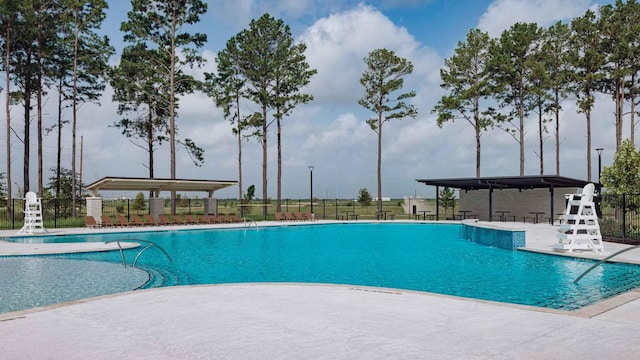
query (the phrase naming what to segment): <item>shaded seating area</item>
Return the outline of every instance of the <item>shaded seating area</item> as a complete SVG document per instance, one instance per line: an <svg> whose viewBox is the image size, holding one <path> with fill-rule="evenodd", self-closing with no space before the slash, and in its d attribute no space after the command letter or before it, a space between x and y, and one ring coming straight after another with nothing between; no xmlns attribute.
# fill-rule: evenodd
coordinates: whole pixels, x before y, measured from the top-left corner
<svg viewBox="0 0 640 360"><path fill-rule="evenodd" d="M560 176L504 176L497 177L446 178L438 179L416 179L416 181L436 188L436 209L435 220L441 220L445 217L440 212L440 188L446 187L459 190L459 215L455 219L474 218L485 221L512 221L536 223L552 223L557 220L559 215L556 211L562 211L565 207L564 193L573 193L587 185L587 181ZM556 192L560 192L561 196L556 196Z"/></svg>
<svg viewBox="0 0 640 360"><path fill-rule="evenodd" d="M90 184L86 187L93 195L86 198L87 210L87 215L92 216L96 219L100 219L102 215L102 198L99 193L105 191L149 191L151 194L148 200L150 218L145 216L145 220L131 216L130 223L137 225L173 225L185 223L196 224L195 219L183 219L177 215L165 215L165 199L159 197L161 192L206 192L208 196L202 199L205 215L217 215L217 199L213 197L214 192L231 186L237 185L237 181L213 180L182 179L143 178L121 177L105 177Z"/></svg>

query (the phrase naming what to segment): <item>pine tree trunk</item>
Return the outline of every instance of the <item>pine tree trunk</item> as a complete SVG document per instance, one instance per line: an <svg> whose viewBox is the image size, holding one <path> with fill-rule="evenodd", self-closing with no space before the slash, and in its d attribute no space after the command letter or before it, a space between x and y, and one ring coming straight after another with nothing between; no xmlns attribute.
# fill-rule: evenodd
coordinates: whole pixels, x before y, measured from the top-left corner
<svg viewBox="0 0 640 360"><path fill-rule="evenodd" d="M72 180L71 178L72 186L72 216L75 218L76 214L76 150L77 114L77 96L78 92L77 90L78 72L77 67L78 63L79 31L77 23L76 25L74 43L73 75L73 85L72 108L72 147L71 172Z"/></svg>
<svg viewBox="0 0 640 360"><path fill-rule="evenodd" d="M555 153L556 159L556 175L560 176L560 145L559 122L559 91L555 91L555 103L554 101L555 106L555 139L556 155Z"/></svg>
<svg viewBox="0 0 640 360"><path fill-rule="evenodd" d="M630 139L631 143L635 146L635 99L636 98L635 93L635 89L636 75L635 73L631 75L630 96Z"/></svg>
<svg viewBox="0 0 640 360"><path fill-rule="evenodd" d="M382 142L382 115L383 114L379 113L378 126L377 133L378 131L378 142L377 171L377 198L378 196L377 202L378 216L382 215L382 195L381 172L381 154L382 150L381 146Z"/></svg>
<svg viewBox="0 0 640 360"><path fill-rule="evenodd" d="M538 119L539 125L539 148L540 170L540 176L544 175L544 157L543 153L544 149L543 126L542 104L540 102L538 106L539 116L539 121Z"/></svg>
<svg viewBox="0 0 640 360"><path fill-rule="evenodd" d="M277 182L277 198L276 211L281 212L281 191L282 169L282 157L281 152L282 148L281 143L281 120L279 115L276 120L277 124ZM279 109L275 111L279 114Z"/></svg>
<svg viewBox="0 0 640 360"><path fill-rule="evenodd" d="M172 20L171 39L171 46L170 57L171 55L169 76L170 80L170 110L170 148L171 164L170 173L171 179L176 179L176 168L175 119L175 70L176 62L175 64L176 48L175 42L176 28L176 20L175 15ZM171 190L171 214L176 214L176 192Z"/></svg>
<svg viewBox="0 0 640 360"><path fill-rule="evenodd" d="M263 194L263 207L262 205L263 220L266 220L267 216L268 191L267 190L267 108L263 106L263 120L262 139L263 155L262 168L263 172L262 176Z"/></svg>
<svg viewBox="0 0 640 360"><path fill-rule="evenodd" d="M43 142L42 119L42 95L43 89L42 72L43 74L42 53L43 42L42 39L42 29L43 25L40 21L38 24L38 47L37 56L38 74L37 87L38 85L37 94L37 141L38 151L38 194L41 199L43 196L43 156Z"/></svg>
<svg viewBox="0 0 640 360"><path fill-rule="evenodd" d="M481 132L482 130L480 124L480 117L479 110L478 99L477 96L474 100L474 122L476 146L476 177L480 178L481 174Z"/></svg>
<svg viewBox="0 0 640 360"><path fill-rule="evenodd" d="M238 198L240 205L240 215L242 219L244 216L244 208L242 205L243 193L242 170L242 136L241 132L242 128L241 120L240 105L240 101L239 96L236 96L236 105L237 125L238 155Z"/></svg>
<svg viewBox="0 0 640 360"><path fill-rule="evenodd" d="M6 157L7 191L6 216L7 221L11 221L13 217L12 210L12 187L11 164L11 128L10 99L11 87L10 64L10 53L11 23L12 19L8 16L7 21L7 25L5 43L5 76L6 80L5 87L6 94L5 101L6 123Z"/></svg>
<svg viewBox="0 0 640 360"><path fill-rule="evenodd" d="M591 112L589 109L586 113L587 127L587 181L591 183Z"/></svg>
<svg viewBox="0 0 640 360"><path fill-rule="evenodd" d="M147 121L147 132L148 154L149 178L152 179L154 178L154 148L153 117L153 110L150 104L148 108ZM153 198L154 194L153 190L149 190L149 198Z"/></svg>

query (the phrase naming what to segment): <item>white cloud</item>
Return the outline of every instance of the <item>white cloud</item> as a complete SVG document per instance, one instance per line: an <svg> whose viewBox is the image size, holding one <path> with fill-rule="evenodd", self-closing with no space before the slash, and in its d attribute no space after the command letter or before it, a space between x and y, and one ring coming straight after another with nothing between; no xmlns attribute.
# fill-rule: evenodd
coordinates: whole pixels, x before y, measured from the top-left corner
<svg viewBox="0 0 640 360"><path fill-rule="evenodd" d="M423 46L403 27L398 27L379 11L369 6L361 5L353 9L342 13L336 13L318 20L305 31L301 37L307 46L307 59L312 68L318 69L318 73L312 80L309 89L319 103L356 104L363 91L358 79L365 69L364 60L368 53L379 48L387 48L414 62L416 83L426 80L432 83L437 75L441 61L434 51Z"/></svg>
<svg viewBox="0 0 640 360"><path fill-rule="evenodd" d="M524 22L529 23L534 22L541 26L549 26L555 21L572 19L583 14L588 8L593 6L591 0L566 0L559 2L556 0L496 0L489 6L487 10L480 18L477 27L482 30L487 31L492 37L496 37L500 35L502 31L507 29L513 24L519 22Z"/></svg>

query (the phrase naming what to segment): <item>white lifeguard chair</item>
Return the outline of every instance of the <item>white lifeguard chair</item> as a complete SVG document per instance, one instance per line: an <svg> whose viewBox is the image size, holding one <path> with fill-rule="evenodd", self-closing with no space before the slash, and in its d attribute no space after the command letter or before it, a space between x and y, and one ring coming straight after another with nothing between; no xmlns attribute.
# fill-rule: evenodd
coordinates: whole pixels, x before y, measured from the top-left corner
<svg viewBox="0 0 640 360"><path fill-rule="evenodd" d="M24 224L22 228L18 231L18 234L24 234L45 233L47 232L43 225L43 220L41 203L41 199L33 192L29 192L25 195L24 218Z"/></svg>
<svg viewBox="0 0 640 360"><path fill-rule="evenodd" d="M581 193L567 195L568 204L565 213L562 215L560 227L557 233L558 243L554 244L554 250L572 252L576 250L581 250L602 252L604 249L602 238L593 200L595 188L593 183L589 183L583 188Z"/></svg>

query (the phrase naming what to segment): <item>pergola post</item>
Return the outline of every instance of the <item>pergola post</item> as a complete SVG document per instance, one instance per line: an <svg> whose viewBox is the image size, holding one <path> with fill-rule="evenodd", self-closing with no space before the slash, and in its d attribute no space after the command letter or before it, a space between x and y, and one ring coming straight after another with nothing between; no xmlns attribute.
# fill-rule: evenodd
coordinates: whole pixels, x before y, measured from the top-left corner
<svg viewBox="0 0 640 360"><path fill-rule="evenodd" d="M493 187L491 186L490 185L488 190L489 194L489 222L492 222L492 218L493 210L492 211L493 206L492 201Z"/></svg>
<svg viewBox="0 0 640 360"><path fill-rule="evenodd" d="M102 201L103 201L102 197L95 196L91 196L86 198L86 211L88 216L93 216L97 222L101 223L102 209Z"/></svg>
<svg viewBox="0 0 640 360"><path fill-rule="evenodd" d="M218 206L217 199L212 197L208 197L208 198L203 199L204 203L204 213L207 215L218 215Z"/></svg>
<svg viewBox="0 0 640 360"><path fill-rule="evenodd" d="M439 206L440 208L439 201L439 186L436 186L436 220L439 221Z"/></svg>

